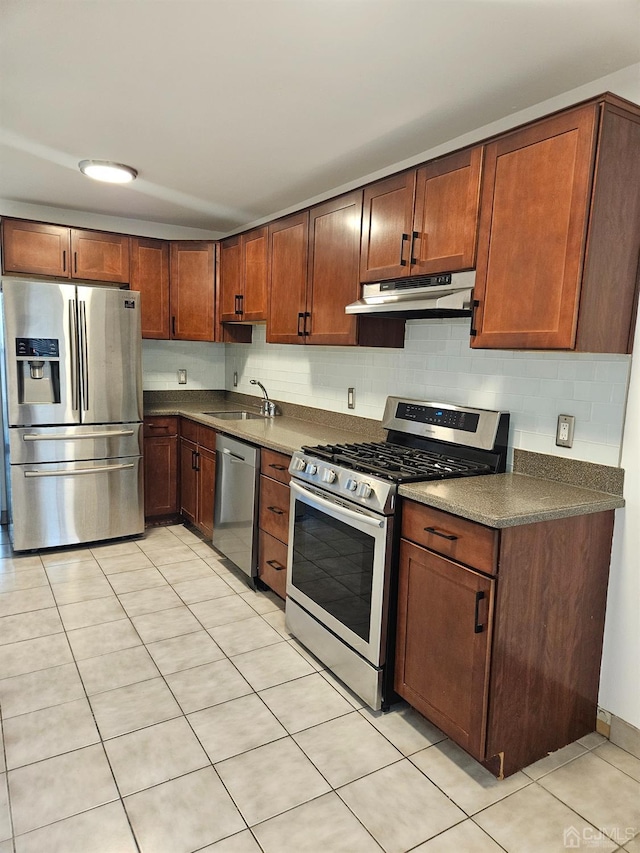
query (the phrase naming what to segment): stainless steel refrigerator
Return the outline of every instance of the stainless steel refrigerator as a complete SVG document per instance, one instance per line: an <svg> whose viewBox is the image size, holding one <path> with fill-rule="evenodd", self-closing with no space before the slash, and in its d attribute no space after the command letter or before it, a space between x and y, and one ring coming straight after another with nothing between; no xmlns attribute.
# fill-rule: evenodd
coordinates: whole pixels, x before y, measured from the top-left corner
<svg viewBox="0 0 640 853"><path fill-rule="evenodd" d="M134 535L144 531L142 444L142 395L140 294L113 288L10 279L2 279L2 384L7 492L11 538L15 550L38 549Z"/></svg>

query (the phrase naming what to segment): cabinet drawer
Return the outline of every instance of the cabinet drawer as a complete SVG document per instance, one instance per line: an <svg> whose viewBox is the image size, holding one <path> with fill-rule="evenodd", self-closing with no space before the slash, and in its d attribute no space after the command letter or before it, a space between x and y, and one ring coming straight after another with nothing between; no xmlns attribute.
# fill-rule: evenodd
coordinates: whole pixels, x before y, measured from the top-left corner
<svg viewBox="0 0 640 853"><path fill-rule="evenodd" d="M497 567L498 539L498 530L459 517L412 501L404 501L402 515L402 536L427 548L456 561L473 567L488 574L495 574Z"/></svg>
<svg viewBox="0 0 640 853"><path fill-rule="evenodd" d="M285 598L286 586L287 545L261 529L259 533L259 552L258 575L261 580L282 598Z"/></svg>
<svg viewBox="0 0 640 853"><path fill-rule="evenodd" d="M216 449L216 431L212 428L201 425L198 425L198 444L214 453Z"/></svg>
<svg viewBox="0 0 640 853"><path fill-rule="evenodd" d="M289 512L289 502L290 494L288 486L273 480L268 477L260 476L260 498L259 527L284 543L288 542Z"/></svg>
<svg viewBox="0 0 640 853"><path fill-rule="evenodd" d="M262 449L261 454L261 474L265 475L288 485L291 478L288 469L291 459L289 455L284 454L270 450Z"/></svg>
<svg viewBox="0 0 640 853"><path fill-rule="evenodd" d="M185 418L181 418L181 436L195 443L198 443L198 437L199 425L195 422Z"/></svg>
<svg viewBox="0 0 640 853"><path fill-rule="evenodd" d="M164 436L177 436L178 432L178 417L150 417L144 419L144 438Z"/></svg>

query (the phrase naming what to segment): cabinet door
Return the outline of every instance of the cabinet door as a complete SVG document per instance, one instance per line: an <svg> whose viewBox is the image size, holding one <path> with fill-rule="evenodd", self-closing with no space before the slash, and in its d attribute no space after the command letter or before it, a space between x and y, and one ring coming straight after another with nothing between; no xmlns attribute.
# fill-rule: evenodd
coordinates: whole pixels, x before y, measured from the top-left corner
<svg viewBox="0 0 640 853"><path fill-rule="evenodd" d="M176 339L198 341L214 341L214 250L213 243L206 241L182 242L171 242L170 253L171 289L170 295L172 338Z"/></svg>
<svg viewBox="0 0 640 853"><path fill-rule="evenodd" d="M411 244L410 275L458 271L471 269L475 266L482 155L484 149L476 147L430 163L417 170L414 221Z"/></svg>
<svg viewBox="0 0 640 853"><path fill-rule="evenodd" d="M304 313L306 309L307 270L308 254L309 212L305 211L278 221L269 226L269 256L270 278L266 338L268 343L304 343Z"/></svg>
<svg viewBox="0 0 640 853"><path fill-rule="evenodd" d="M71 229L72 268L71 276L78 279L118 283L129 283L129 237L124 235L76 229Z"/></svg>
<svg viewBox="0 0 640 853"><path fill-rule="evenodd" d="M247 321L265 321L267 317L268 241L268 227L264 226L242 235L242 271L243 279L242 320Z"/></svg>
<svg viewBox="0 0 640 853"><path fill-rule="evenodd" d="M165 241L146 238L131 237L131 265L130 288L141 292L141 321L143 338L170 339L169 300L169 244Z"/></svg>
<svg viewBox="0 0 640 853"><path fill-rule="evenodd" d="M243 292L242 283L242 252L240 235L223 240L220 245L220 322L226 322L237 321L241 319L240 298Z"/></svg>
<svg viewBox="0 0 640 853"><path fill-rule="evenodd" d="M396 654L395 690L413 706L476 758L484 759L486 731L489 665L493 611L494 581L402 539L401 543L399 573L398 626Z"/></svg>
<svg viewBox="0 0 640 853"><path fill-rule="evenodd" d="M364 188L364 200L360 265L360 281L365 282L375 282L380 280L404 277L409 275L409 255L413 214L415 171L411 170L377 182Z"/></svg>
<svg viewBox="0 0 640 853"><path fill-rule="evenodd" d="M487 145L481 205L475 297L479 304L475 313L472 346L493 348L570 349L574 347L595 147L597 106L590 105L539 122Z"/></svg>
<svg viewBox="0 0 640 853"><path fill-rule="evenodd" d="M178 513L178 491L177 487L178 479L178 439L176 435L145 437L144 444L145 508L145 518L175 515Z"/></svg>
<svg viewBox="0 0 640 853"><path fill-rule="evenodd" d="M27 273L70 278L70 229L65 227L21 220L2 219L2 265L4 273Z"/></svg>
<svg viewBox="0 0 640 853"><path fill-rule="evenodd" d="M321 345L353 345L357 343L357 317L345 314L345 306L359 298L359 238L362 215L363 192L358 190L312 208L310 212L309 272L307 310L310 314L307 324L307 343Z"/></svg>
<svg viewBox="0 0 640 853"><path fill-rule="evenodd" d="M197 515L198 483L198 464L197 445L184 438L180 438L180 481L181 511L183 516L192 523L196 525Z"/></svg>
<svg viewBox="0 0 640 853"><path fill-rule="evenodd" d="M197 526L206 537L210 539L213 534L216 456L215 452L199 446L198 451L198 489L197 512Z"/></svg>

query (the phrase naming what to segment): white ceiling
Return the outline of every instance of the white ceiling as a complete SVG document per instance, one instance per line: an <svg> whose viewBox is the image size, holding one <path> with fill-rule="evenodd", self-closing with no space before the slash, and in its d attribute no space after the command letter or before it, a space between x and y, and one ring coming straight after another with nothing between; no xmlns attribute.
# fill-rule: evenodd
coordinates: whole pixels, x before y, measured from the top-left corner
<svg viewBox="0 0 640 853"><path fill-rule="evenodd" d="M413 156L457 136L640 61L640 0L0 0L0 197L7 200L227 232ZM77 162L86 157L124 162L139 170L139 179L127 188L96 184L77 172Z"/></svg>

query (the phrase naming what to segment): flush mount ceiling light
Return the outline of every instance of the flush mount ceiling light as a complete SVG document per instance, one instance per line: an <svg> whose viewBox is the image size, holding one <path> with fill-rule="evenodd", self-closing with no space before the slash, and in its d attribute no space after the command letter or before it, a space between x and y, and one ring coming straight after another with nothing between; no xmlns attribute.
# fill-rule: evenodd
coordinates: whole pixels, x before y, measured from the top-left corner
<svg viewBox="0 0 640 853"><path fill-rule="evenodd" d="M100 181L111 183L127 183L134 180L137 175L137 171L131 167L123 164L101 160L86 159L79 162L78 166L82 173L91 178Z"/></svg>

